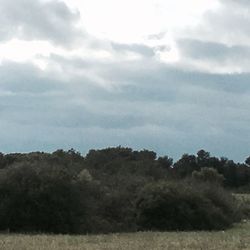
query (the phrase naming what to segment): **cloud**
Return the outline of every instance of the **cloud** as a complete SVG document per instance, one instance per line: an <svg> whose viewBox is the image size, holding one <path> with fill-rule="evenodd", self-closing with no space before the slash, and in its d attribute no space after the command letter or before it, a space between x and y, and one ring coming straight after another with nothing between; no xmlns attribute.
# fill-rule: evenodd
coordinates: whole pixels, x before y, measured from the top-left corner
<svg viewBox="0 0 250 250"><path fill-rule="evenodd" d="M17 63L6 61L1 65L0 70L1 82L0 89L6 91L11 92L13 95L21 93L32 94L40 94L47 93L51 91L59 90L62 87L63 83L48 77L34 65L29 63Z"/></svg>
<svg viewBox="0 0 250 250"><path fill-rule="evenodd" d="M223 61L230 60L234 61L236 60L238 61L243 59L244 58L249 58L250 54L250 47L246 46L229 46L225 44L219 43L202 41L193 39L181 39L183 40L179 40L178 44L180 49L184 56L190 56L191 58L198 59L202 59L207 60L207 59Z"/></svg>
<svg viewBox="0 0 250 250"><path fill-rule="evenodd" d="M249 141L245 135L249 133L249 115L250 96L249 75L244 75L211 74L185 71L175 67L156 62L152 59L145 58L134 62L90 62L77 58L56 58L68 75L71 71L71 76L67 78L58 75L50 71L43 71L31 64L4 62L0 71L1 82L0 115L2 121L0 125L1 150L21 151L44 150L54 150L58 148L68 148L73 147L85 153L89 148L97 148L109 146L123 145L138 148L147 148L155 150L160 154L169 154L176 158L185 152L194 152L203 147L215 154L230 156L242 160L248 153ZM111 88L105 88L87 77L88 71L92 71L99 77L107 82L111 81L115 83ZM67 68L71 67L76 69L76 74ZM233 140L236 145L230 145ZM237 86L233 83L237 80ZM63 82L60 77L65 78Z"/></svg>
<svg viewBox="0 0 250 250"><path fill-rule="evenodd" d="M236 0L238 1L230 0L221 0L219 1L223 4L227 4L235 6L239 6L243 7L250 6L250 4L248 0Z"/></svg>
<svg viewBox="0 0 250 250"><path fill-rule="evenodd" d="M200 25L184 30L168 41L172 33L158 33L147 37L143 43L119 43L112 41L92 38L77 27L80 13L71 10L61 1L40 1L22 0L10 1L0 0L0 20L1 24L0 35L2 42L15 38L27 40L17 48L29 47L29 40L41 40L49 42L50 46L45 46L40 50L36 50L37 43L33 41L33 50L25 60L17 62L9 61L12 57L4 57L0 65L0 132L1 144L0 151L13 151L54 150L58 148L75 148L83 153L92 148L122 145L137 148L148 148L156 151L160 154L168 154L176 158L185 152L194 153L200 148L204 148L219 156L223 155L242 161L249 153L250 141L249 135L250 77L248 36L247 32L248 16L243 17L245 1L238 3L220 1L221 5L218 9L206 13ZM177 62L163 62L158 54L172 51L171 45L175 45L179 53ZM232 25L228 14L230 9L237 23ZM38 68L35 64L39 59L47 66ZM233 35L238 26L237 36ZM86 45L85 40L92 41ZM82 43L77 43L79 38Z"/></svg>
<svg viewBox="0 0 250 250"><path fill-rule="evenodd" d="M208 70L210 72L227 73L231 73L233 72L238 73L245 72L250 72L250 47L241 45L229 45L221 43L205 41L194 39L181 39L177 41L178 50L183 59L183 61L197 68Z"/></svg>
<svg viewBox="0 0 250 250"><path fill-rule="evenodd" d="M250 25L249 6L249 1L239 0L241 1L225 0L219 0L217 8L207 11L203 16L198 25L189 29L180 32L182 37L201 40L201 41L205 41L225 44L229 46L236 46L240 45L244 46L248 46L250 39Z"/></svg>
<svg viewBox="0 0 250 250"><path fill-rule="evenodd" d="M250 41L250 32L249 1L219 0L216 8L211 9L204 13L202 18L196 26L182 29L175 33L175 38L176 44L179 54L179 59L178 63L185 69L213 73L218 73L222 74L227 73L250 73L250 62L249 57L250 53L250 49L249 45Z"/></svg>
<svg viewBox="0 0 250 250"><path fill-rule="evenodd" d="M148 38L150 40L160 40L164 38L166 34L166 32L161 32L159 33L148 35L147 39Z"/></svg>
<svg viewBox="0 0 250 250"><path fill-rule="evenodd" d="M119 43L111 42L111 45L114 50L121 53L121 52L123 53L130 52L138 54L144 56L149 57L153 57L155 54L154 49L148 46L141 44L123 44Z"/></svg>
<svg viewBox="0 0 250 250"><path fill-rule="evenodd" d="M27 40L48 40L58 45L69 45L75 41L78 38L84 35L82 30L78 29L76 25L79 20L80 16L79 12L74 12L68 8L64 2L57 0L44 1L40 0L18 0L12 1L0 0L0 21L1 25L0 30L0 40L10 40L13 38L17 38Z"/></svg>

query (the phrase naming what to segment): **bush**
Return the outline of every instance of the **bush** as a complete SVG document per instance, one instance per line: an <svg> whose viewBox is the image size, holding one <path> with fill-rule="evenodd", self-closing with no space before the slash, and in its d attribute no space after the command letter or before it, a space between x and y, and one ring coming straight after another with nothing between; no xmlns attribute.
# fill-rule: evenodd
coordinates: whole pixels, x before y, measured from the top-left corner
<svg viewBox="0 0 250 250"><path fill-rule="evenodd" d="M215 184L222 185L225 179L223 175L219 174L217 170L213 168L209 168L205 167L198 171L193 171L192 176L193 179L197 181L204 182L209 182Z"/></svg>
<svg viewBox="0 0 250 250"><path fill-rule="evenodd" d="M58 166L50 166L38 165L34 166L29 163L15 165L0 171L0 230L10 229L10 231L19 232L41 232L64 233L74 233L78 232L85 226L86 220L86 194L87 190L83 190L88 186L79 181L75 181L76 178L65 168Z"/></svg>
<svg viewBox="0 0 250 250"><path fill-rule="evenodd" d="M140 230L215 230L224 229L232 225L232 223L239 220L237 208L235 200L231 195L218 186L214 187L208 183L183 183L173 182L169 183L165 182L160 182L145 186L139 195L136 204L136 220Z"/></svg>

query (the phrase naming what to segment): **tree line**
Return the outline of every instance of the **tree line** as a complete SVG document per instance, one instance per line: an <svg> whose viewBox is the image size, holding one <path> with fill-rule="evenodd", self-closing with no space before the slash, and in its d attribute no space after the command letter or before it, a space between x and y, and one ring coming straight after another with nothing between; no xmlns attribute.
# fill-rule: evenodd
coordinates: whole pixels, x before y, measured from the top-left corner
<svg viewBox="0 0 250 250"><path fill-rule="evenodd" d="M229 190L233 189L246 192L250 190L250 158L247 158L245 163L236 163L226 158L218 158L210 156L209 152L201 150L195 155L184 154L175 164L169 156L157 157L155 152L147 150L136 151L130 148L117 147L98 150L91 150L84 156L72 149L68 151L58 150L52 153L36 152L28 153L0 154L0 230L9 230L13 232L84 233L130 232L140 230L210 230L227 228L248 214L239 205Z"/></svg>

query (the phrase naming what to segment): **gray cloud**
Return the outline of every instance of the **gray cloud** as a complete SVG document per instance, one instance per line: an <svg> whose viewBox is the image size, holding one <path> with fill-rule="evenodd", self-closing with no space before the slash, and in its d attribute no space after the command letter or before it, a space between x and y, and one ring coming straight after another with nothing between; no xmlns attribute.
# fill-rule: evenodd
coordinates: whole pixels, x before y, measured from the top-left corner
<svg viewBox="0 0 250 250"><path fill-rule="evenodd" d="M236 61L242 60L245 58L249 59L250 53L250 47L246 46L229 46L225 44L212 42L203 41L192 39L183 39L178 41L179 48L180 50L184 56L188 56L195 59L205 59L203 60L209 59L222 61L229 60Z"/></svg>
<svg viewBox="0 0 250 250"><path fill-rule="evenodd" d="M199 40L199 41L210 42L221 44L228 46L249 46L250 38L250 23L249 8L250 6L249 1L241 0L237 1L231 0L219 0L219 7L208 11L204 14L198 25L188 29L182 30L179 34L181 38Z"/></svg>
<svg viewBox="0 0 250 250"><path fill-rule="evenodd" d="M13 94L23 93L32 94L38 94L47 93L51 91L59 90L62 87L63 83L56 80L52 78L48 78L43 72L33 65L28 63L23 63L23 64L11 62L10 61L6 61L1 65L0 70L1 81L0 88L1 90L10 92Z"/></svg>
<svg viewBox="0 0 250 250"><path fill-rule="evenodd" d="M226 92L238 94L248 93L250 89L249 84L250 73L232 74L221 74L200 72L187 70L155 61L156 60L146 58L132 62L107 62L91 61L87 59L75 58L68 59L58 56L53 55L53 60L60 65L65 65L65 71L69 68L77 70L86 70L93 71L93 75L98 75L108 83L110 82L114 83L114 88L117 88L116 96L125 91L127 92L126 98L137 100L143 98L157 101L166 100L174 100L177 90L188 85L189 86L199 87ZM107 100L112 95L112 92L105 92ZM82 78L77 80L75 79L72 81L81 81ZM91 89L91 85L89 85L87 89Z"/></svg>
<svg viewBox="0 0 250 250"><path fill-rule="evenodd" d="M111 45L114 50L118 52L131 52L139 54L143 56L152 57L155 55L154 49L148 46L140 44L124 44L116 43L112 42Z"/></svg>
<svg viewBox="0 0 250 250"><path fill-rule="evenodd" d="M152 34L147 37L149 40L160 40L164 38L166 34L166 32L159 32L161 33Z"/></svg>
<svg viewBox="0 0 250 250"><path fill-rule="evenodd" d="M79 12L72 12L66 5L66 4L58 0L48 1L44 2L40 0L18 0L12 1L0 0L0 40L8 40L14 38L19 38L27 40L31 40L35 39L40 40L48 40L61 45L69 45L76 39L82 36L83 32L75 27L75 25L79 19Z"/></svg>
<svg viewBox="0 0 250 250"><path fill-rule="evenodd" d="M78 59L65 59L57 62L63 64L66 70L69 67L93 71L107 81L114 81L118 87L106 88L98 85L81 75L73 75L66 81L62 81L49 72L43 71L29 64L3 63L0 72L1 79L5 78L1 85L0 112L1 119L0 130L1 146L0 151L10 151L53 150L57 148L68 148L73 147L85 153L90 148L97 148L109 146L122 145L138 148L147 148L155 150L161 154L169 154L175 158L184 152L194 152L203 147L215 154L229 156L241 161L248 155L249 139L249 114L250 96L249 75L219 75L185 71L146 59L132 63L112 63L89 62ZM36 92L36 84L40 85L40 90Z"/></svg>
<svg viewBox="0 0 250 250"><path fill-rule="evenodd" d="M195 68L198 70L223 73L228 72L250 72L250 49L249 45L250 41L250 30L249 1L220 0L218 8L213 9L206 12L198 25L180 32L177 40L177 44L181 57L182 62L189 68Z"/></svg>
<svg viewBox="0 0 250 250"><path fill-rule="evenodd" d="M48 61L48 69L42 70L30 63L1 62L0 71L0 136L1 140L0 151L8 152L13 151L54 150L58 148L75 148L83 153L92 148L96 148L121 145L155 150L160 154L168 154L176 158L185 152L194 153L200 148L204 148L219 156L223 155L238 160L243 160L249 155L250 139L250 99L249 70L242 74L230 73L216 74L212 68L210 74L181 64L164 64L154 57L154 50L165 50L165 47L152 48L141 44L123 44L95 39L89 49L107 51L113 55L112 60L95 59L90 56L66 56L54 54L42 59ZM221 0L222 6L219 10L207 13L204 17L202 25L196 30L184 35L177 43L182 60L193 60L197 62L221 65L228 63L237 64L247 69L249 65L248 28L249 17L242 15L246 1L234 2ZM22 0L10 1L0 0L0 37L2 41L16 37L29 40L38 39L49 41L61 45L71 45L76 40L85 36L74 27L80 15L71 11L62 1L40 1ZM130 52L142 55L135 60L127 60L125 55ZM165 33L149 36L149 40L163 39ZM229 18L235 18L235 22Z"/></svg>

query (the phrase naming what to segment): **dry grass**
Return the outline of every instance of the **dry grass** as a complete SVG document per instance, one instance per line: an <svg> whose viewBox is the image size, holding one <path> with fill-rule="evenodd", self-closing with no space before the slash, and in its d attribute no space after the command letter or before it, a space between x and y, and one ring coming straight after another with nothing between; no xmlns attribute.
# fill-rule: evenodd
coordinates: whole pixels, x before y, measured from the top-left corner
<svg viewBox="0 0 250 250"><path fill-rule="evenodd" d="M250 217L250 194L234 194L235 198L236 197L239 202L239 206L241 207L241 211L243 212L243 217L247 219L249 219Z"/></svg>
<svg viewBox="0 0 250 250"><path fill-rule="evenodd" d="M162 233L148 232L128 234L96 235L98 236L75 236L31 235L0 235L0 249L3 250L79 250L111 250L115 249L124 250L156 250L160 249L171 250L209 250L231 250L246 249L250 250L250 222L246 222L237 225L232 229L226 231L214 232L170 232Z"/></svg>

